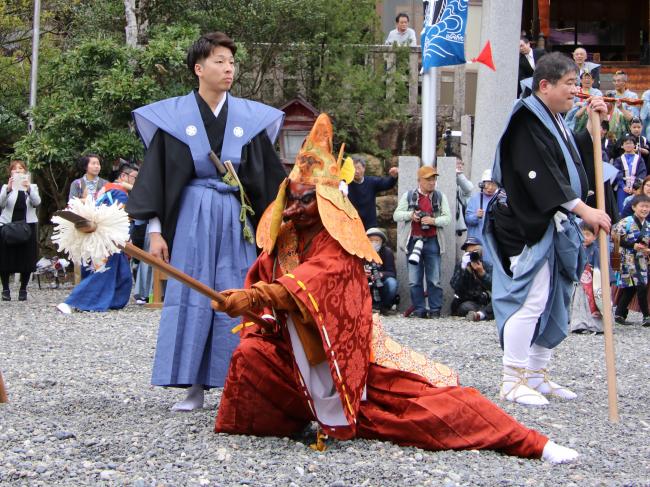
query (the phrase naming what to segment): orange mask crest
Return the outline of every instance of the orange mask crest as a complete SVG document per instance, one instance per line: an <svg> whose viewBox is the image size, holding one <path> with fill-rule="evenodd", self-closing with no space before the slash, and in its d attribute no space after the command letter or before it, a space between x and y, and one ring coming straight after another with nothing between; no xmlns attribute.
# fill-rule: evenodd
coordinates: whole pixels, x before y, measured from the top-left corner
<svg viewBox="0 0 650 487"><path fill-rule="evenodd" d="M316 189L319 213L324 226L330 235L340 243L344 250L363 259L380 263L381 260L367 238L363 224L355 208L339 188L342 180L341 165L333 155L333 130L329 115L322 113L317 119L296 158L295 164L289 175L288 180L304 184L314 185ZM257 245L269 254L273 251L277 238L283 227L282 212L286 205L286 180L280 187L276 199L263 214L257 229Z"/></svg>

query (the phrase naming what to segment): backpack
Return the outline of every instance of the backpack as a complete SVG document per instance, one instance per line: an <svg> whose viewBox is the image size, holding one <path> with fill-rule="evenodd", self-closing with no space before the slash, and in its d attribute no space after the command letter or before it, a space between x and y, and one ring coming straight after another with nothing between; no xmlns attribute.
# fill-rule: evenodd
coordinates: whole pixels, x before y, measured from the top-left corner
<svg viewBox="0 0 650 487"><path fill-rule="evenodd" d="M418 202L419 198L417 190L409 190L407 194L408 210L414 211L418 209ZM437 190L433 191L434 196L432 200L433 214L435 216L439 216L441 211L442 193Z"/></svg>

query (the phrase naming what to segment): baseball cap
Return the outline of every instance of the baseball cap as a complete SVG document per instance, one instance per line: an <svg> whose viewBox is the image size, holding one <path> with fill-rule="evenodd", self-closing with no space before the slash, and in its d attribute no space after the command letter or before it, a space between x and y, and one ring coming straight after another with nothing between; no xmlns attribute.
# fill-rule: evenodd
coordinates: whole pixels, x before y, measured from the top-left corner
<svg viewBox="0 0 650 487"><path fill-rule="evenodd" d="M468 237L461 247L461 250L465 250L468 246L473 245L482 245L482 241L475 237Z"/></svg>
<svg viewBox="0 0 650 487"><path fill-rule="evenodd" d="M437 169L434 167L425 165L419 168L417 174L419 179L420 178L427 179L438 175Z"/></svg>

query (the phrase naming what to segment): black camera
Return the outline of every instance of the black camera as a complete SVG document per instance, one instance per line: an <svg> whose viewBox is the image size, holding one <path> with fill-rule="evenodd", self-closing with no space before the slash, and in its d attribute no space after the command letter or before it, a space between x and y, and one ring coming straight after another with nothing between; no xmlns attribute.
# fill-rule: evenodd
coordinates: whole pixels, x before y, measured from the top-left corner
<svg viewBox="0 0 650 487"><path fill-rule="evenodd" d="M383 283L379 269L379 266L374 262L369 264L370 276L371 280L371 284L376 287L379 288L383 287Z"/></svg>
<svg viewBox="0 0 650 487"><path fill-rule="evenodd" d="M469 254L470 262L477 262L481 261L481 253L475 250L476 251L471 251Z"/></svg>
<svg viewBox="0 0 650 487"><path fill-rule="evenodd" d="M417 215L420 219L421 230L425 231L429 230L431 227L431 225L422 223L421 220L423 217L432 216L431 214L421 210L417 212Z"/></svg>
<svg viewBox="0 0 650 487"><path fill-rule="evenodd" d="M377 303L381 301L381 297L380 290L384 285L381 276L378 264L371 262L366 264L366 268L370 274L368 278L368 283L370 287L372 295L373 302Z"/></svg>

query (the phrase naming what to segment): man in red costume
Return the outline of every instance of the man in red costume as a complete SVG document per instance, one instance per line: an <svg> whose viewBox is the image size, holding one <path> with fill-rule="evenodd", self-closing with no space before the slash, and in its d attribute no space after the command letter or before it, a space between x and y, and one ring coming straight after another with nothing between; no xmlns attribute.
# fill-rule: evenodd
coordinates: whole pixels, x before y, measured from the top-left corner
<svg viewBox="0 0 650 487"><path fill-rule="evenodd" d="M461 449L491 449L527 458L541 458L558 463L576 459L576 451L557 445L538 432L526 428L472 388L458 386L456 375L445 366L432 362L386 337L378 323L373 323L371 300L362 261L381 261L368 240L356 210L338 188L353 175L332 156L332 127L328 116L320 115L300 152L289 178L280 186L277 199L264 214L257 231L258 245L264 250L247 275L246 289L226 291L224 303L213 302L214 308L236 317L246 311L268 315L269 327L243 323L241 341L232 358L215 425L216 432L265 436L289 436L300 432L314 420L326 434L338 439L364 438L379 439L430 450Z"/></svg>

